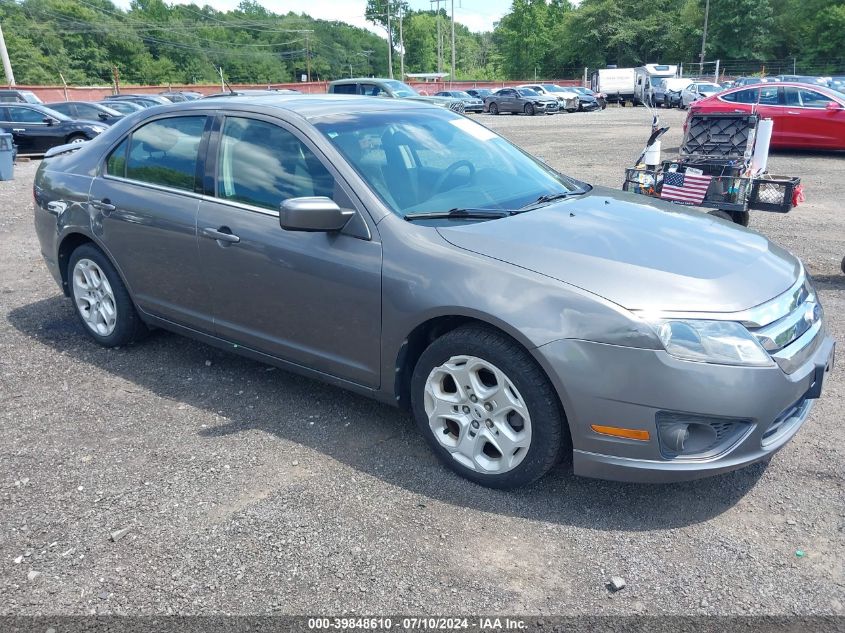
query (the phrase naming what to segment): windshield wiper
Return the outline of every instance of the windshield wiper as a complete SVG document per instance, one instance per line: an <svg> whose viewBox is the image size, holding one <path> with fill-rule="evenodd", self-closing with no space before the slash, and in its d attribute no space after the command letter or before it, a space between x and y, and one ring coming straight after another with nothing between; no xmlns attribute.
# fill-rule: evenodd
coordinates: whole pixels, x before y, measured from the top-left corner
<svg viewBox="0 0 845 633"><path fill-rule="evenodd" d="M513 211L507 211L479 208L454 208L448 211L434 211L411 213L404 216L405 220L409 221L429 219L449 219L453 218L462 219L493 219L506 217L513 214Z"/></svg>
<svg viewBox="0 0 845 633"><path fill-rule="evenodd" d="M564 199L570 196L582 194L582 191L568 191L542 195L532 202L518 209L518 212L527 211L560 199Z"/></svg>

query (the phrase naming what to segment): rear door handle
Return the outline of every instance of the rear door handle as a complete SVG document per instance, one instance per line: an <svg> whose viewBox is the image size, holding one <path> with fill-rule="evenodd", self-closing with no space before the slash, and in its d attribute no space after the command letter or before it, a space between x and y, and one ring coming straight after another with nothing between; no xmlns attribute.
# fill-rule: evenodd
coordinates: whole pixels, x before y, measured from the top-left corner
<svg viewBox="0 0 845 633"><path fill-rule="evenodd" d="M116 206L110 203L108 199L99 200L91 200L89 204L94 208L104 212L105 213L109 213L115 210Z"/></svg>
<svg viewBox="0 0 845 633"><path fill-rule="evenodd" d="M240 237L231 233L230 229L224 226L217 229L208 227L202 229L203 236L221 242L235 244L240 241Z"/></svg>
<svg viewBox="0 0 845 633"><path fill-rule="evenodd" d="M788 114L793 115L797 115L801 113L798 111L788 111Z"/></svg>

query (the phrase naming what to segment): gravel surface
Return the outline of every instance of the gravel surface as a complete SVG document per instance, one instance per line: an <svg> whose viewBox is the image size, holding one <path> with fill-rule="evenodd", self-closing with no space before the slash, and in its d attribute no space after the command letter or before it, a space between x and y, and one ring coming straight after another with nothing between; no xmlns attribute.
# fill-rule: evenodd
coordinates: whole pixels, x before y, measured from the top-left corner
<svg viewBox="0 0 845 633"><path fill-rule="evenodd" d="M460 479L437 463L405 415L387 406L160 331L133 349L103 350L89 340L43 265L31 221L32 180L38 162L18 164L14 182L0 182L0 429L0 614L412 613L605 614L842 614L845 603L845 520L843 424L843 371L838 367L827 380L825 393L799 435L768 463L704 481L666 486L630 485L575 478L563 467L529 489L508 493L487 490ZM841 344L845 330L845 279L838 267L845 250L845 218L841 204L845 155L781 152L771 159L770 171L803 177L808 201L788 215L754 213L751 225L801 257L817 280L832 331ZM592 182L618 187L649 133L647 110L611 107L605 112L541 117L481 115L480 120L565 172ZM672 110L662 116L673 126L662 146L678 147L683 114Z"/></svg>

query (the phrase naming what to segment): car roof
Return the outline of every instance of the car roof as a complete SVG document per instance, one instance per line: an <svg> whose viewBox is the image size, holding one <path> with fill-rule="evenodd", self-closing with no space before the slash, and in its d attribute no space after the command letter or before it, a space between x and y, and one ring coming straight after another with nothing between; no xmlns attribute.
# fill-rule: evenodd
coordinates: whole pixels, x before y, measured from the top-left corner
<svg viewBox="0 0 845 633"><path fill-rule="evenodd" d="M308 119L337 114L380 112L394 110L415 110L433 108L442 112L442 108L414 100L401 100L378 99L368 96L329 94L271 94L273 95L223 96L212 99L201 99L168 105L167 112L172 113L181 111L204 110L211 108L225 108L234 110L263 111L270 114L275 110L287 111Z"/></svg>

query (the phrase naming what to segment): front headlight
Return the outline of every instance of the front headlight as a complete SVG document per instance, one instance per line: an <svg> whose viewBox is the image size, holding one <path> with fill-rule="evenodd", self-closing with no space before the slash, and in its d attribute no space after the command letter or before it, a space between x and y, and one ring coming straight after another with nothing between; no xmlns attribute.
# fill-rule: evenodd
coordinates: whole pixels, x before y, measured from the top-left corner
<svg viewBox="0 0 845 633"><path fill-rule="evenodd" d="M751 333L738 322L724 321L665 319L650 322L667 352L678 359L728 365L769 366L773 361Z"/></svg>

